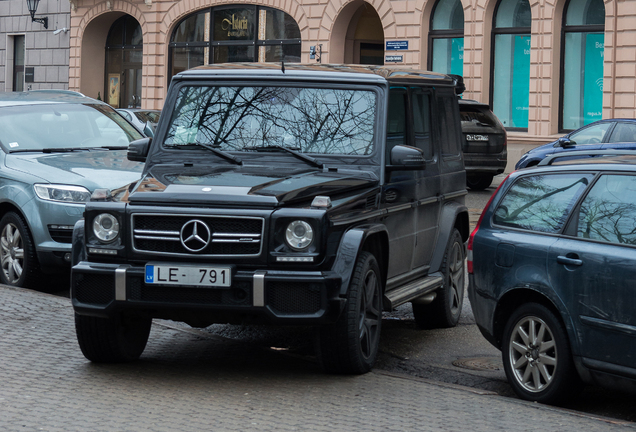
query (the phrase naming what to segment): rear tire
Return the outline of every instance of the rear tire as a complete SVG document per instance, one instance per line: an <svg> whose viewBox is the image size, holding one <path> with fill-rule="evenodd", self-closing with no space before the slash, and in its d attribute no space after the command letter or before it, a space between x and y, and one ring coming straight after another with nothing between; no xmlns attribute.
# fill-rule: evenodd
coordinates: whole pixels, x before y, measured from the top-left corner
<svg viewBox="0 0 636 432"><path fill-rule="evenodd" d="M489 187L492 183L493 179L493 174L480 174L478 175L468 175L466 179L466 183L468 188L472 190L477 190L479 191L484 190Z"/></svg>
<svg viewBox="0 0 636 432"><path fill-rule="evenodd" d="M382 292L381 273L375 257L370 252L362 252L357 260L350 284L345 308L337 322L319 329L319 356L324 369L330 373L353 374L362 374L370 371L374 364L378 353L382 318Z"/></svg>
<svg viewBox="0 0 636 432"><path fill-rule="evenodd" d="M461 235L457 229L453 229L445 251L442 267L442 272L444 280L443 286L437 290L437 297L431 304L424 304L412 303L413 314L417 325L422 328L448 328L456 326L461 315L465 288L465 250Z"/></svg>
<svg viewBox="0 0 636 432"><path fill-rule="evenodd" d="M504 331L501 350L505 372L509 382L516 394L522 399L549 404L559 403L571 394L576 394L582 386L581 382L572 359L571 350L565 328L558 318L546 307L537 303L528 303L515 310L507 322Z"/></svg>
<svg viewBox="0 0 636 432"><path fill-rule="evenodd" d="M92 362L101 363L111 363L128 362L136 360L140 357L146 346L151 328L152 319L144 317L132 317L118 314L110 318L102 318L75 314L75 323L78 342L85 357Z"/></svg>

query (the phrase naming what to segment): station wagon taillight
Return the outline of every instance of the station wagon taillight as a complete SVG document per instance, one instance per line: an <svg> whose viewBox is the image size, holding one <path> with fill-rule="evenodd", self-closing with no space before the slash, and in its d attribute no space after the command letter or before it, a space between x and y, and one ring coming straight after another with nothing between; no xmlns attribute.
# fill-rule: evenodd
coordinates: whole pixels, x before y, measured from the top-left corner
<svg viewBox="0 0 636 432"><path fill-rule="evenodd" d="M510 173L500 184L495 191L491 196L483 210L478 220L474 230L472 232L469 237L467 245L467 270L469 274L473 274L473 243L475 234L478 232L480 226L483 219L484 215L490 206L492 201L500 188L507 181Z"/></svg>

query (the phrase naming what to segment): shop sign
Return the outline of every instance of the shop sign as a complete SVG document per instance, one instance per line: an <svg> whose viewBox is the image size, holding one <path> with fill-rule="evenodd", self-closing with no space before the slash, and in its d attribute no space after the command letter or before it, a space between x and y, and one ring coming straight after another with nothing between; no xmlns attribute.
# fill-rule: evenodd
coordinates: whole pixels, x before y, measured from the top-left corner
<svg viewBox="0 0 636 432"><path fill-rule="evenodd" d="M385 61L386 63L395 62L403 62L403 56L401 55L389 55L385 56Z"/></svg>
<svg viewBox="0 0 636 432"><path fill-rule="evenodd" d="M222 27L223 31L227 31L228 37L246 37L248 30L248 19L245 17L238 17L234 14L232 14L231 19L226 18L222 20Z"/></svg>
<svg viewBox="0 0 636 432"><path fill-rule="evenodd" d="M408 50L408 40L404 40L406 41L386 41L386 49L387 51L396 50Z"/></svg>
<svg viewBox="0 0 636 432"><path fill-rule="evenodd" d="M28 83L33 83L34 81L34 67L25 67L25 82Z"/></svg>

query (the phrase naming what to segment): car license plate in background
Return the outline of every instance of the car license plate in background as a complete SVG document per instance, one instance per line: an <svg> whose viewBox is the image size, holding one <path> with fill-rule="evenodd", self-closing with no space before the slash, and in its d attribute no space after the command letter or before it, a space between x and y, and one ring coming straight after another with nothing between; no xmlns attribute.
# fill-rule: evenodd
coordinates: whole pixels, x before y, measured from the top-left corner
<svg viewBox="0 0 636 432"><path fill-rule="evenodd" d="M466 137L467 141L489 141L489 139L488 135L472 134L467 134Z"/></svg>
<svg viewBox="0 0 636 432"><path fill-rule="evenodd" d="M230 287L232 274L230 267L192 266L188 265L147 264L145 268L145 284L168 285L192 286L203 287Z"/></svg>

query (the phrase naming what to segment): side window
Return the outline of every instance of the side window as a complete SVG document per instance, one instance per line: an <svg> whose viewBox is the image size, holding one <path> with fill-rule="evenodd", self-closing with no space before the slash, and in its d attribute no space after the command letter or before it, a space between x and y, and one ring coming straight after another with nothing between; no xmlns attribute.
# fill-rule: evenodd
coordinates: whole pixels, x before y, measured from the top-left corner
<svg viewBox="0 0 636 432"><path fill-rule="evenodd" d="M388 122L387 127L386 158L388 164L390 160L391 149L397 145L408 145L406 124L407 114L406 110L407 102L407 91L403 88L391 88L389 94Z"/></svg>
<svg viewBox="0 0 636 432"><path fill-rule="evenodd" d="M614 129L611 136L609 142L616 143L636 143L636 123L627 123L619 122Z"/></svg>
<svg viewBox="0 0 636 432"><path fill-rule="evenodd" d="M577 144L595 144L603 142L605 135L609 129L612 124L610 123L602 123L600 124L594 125L574 133L569 136L570 140L574 141Z"/></svg>
<svg viewBox="0 0 636 432"><path fill-rule="evenodd" d="M413 125L415 144L419 149L423 150L425 159L429 160L433 158L433 153L431 133L431 95L420 88L411 88L413 119Z"/></svg>
<svg viewBox="0 0 636 432"><path fill-rule="evenodd" d="M534 231L550 233L557 233L562 229L572 208L589 183L593 176L592 174L544 174L520 177L510 188L496 209L493 219L495 224Z"/></svg>
<svg viewBox="0 0 636 432"><path fill-rule="evenodd" d="M459 127L460 123L458 105L453 91L443 92L440 91L436 99L437 100L436 107L438 113L442 156L446 158L459 155L461 147L461 143L463 136L460 132Z"/></svg>
<svg viewBox="0 0 636 432"><path fill-rule="evenodd" d="M636 177L625 175L603 175L595 184L582 203L579 215L577 233L577 237L590 239L620 244L636 245Z"/></svg>

